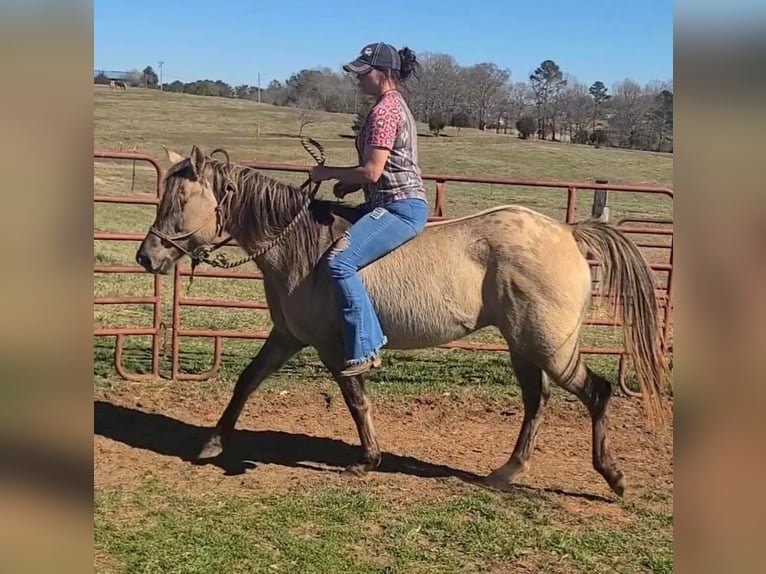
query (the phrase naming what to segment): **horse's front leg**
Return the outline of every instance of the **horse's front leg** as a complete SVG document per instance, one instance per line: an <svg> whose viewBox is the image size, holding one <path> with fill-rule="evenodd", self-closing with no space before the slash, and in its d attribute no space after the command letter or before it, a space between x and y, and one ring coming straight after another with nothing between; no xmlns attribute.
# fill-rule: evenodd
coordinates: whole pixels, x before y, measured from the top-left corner
<svg viewBox="0 0 766 574"><path fill-rule="evenodd" d="M272 330L261 349L239 376L231 398L216 426L213 433L202 448L198 456L199 459L208 459L216 457L222 454L224 444L233 432L237 420L248 398L266 378L277 371L300 350L305 346L290 335Z"/></svg>
<svg viewBox="0 0 766 574"><path fill-rule="evenodd" d="M376 437L372 416L372 408L371 403L365 391L363 376L344 377L338 374L343 367L342 350L333 351L328 349L317 349L321 360L333 375L341 390L345 402L350 412L358 431L362 450L362 455L359 461L350 465L345 469L345 473L356 476L361 476L378 467L381 461L381 454Z"/></svg>

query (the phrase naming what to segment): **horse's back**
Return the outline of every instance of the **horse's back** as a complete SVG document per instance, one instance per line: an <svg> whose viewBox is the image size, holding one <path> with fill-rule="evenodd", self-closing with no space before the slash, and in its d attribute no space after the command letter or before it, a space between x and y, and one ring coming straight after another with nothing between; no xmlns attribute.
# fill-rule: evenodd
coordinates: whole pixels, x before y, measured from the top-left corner
<svg viewBox="0 0 766 574"><path fill-rule="evenodd" d="M580 296L583 274L588 275L587 264L578 253L571 234L565 225L527 208L518 206L501 206L472 215L429 225L411 240L361 270L360 274L390 342L389 348L413 348L436 345L461 338L482 327L516 319L525 322L546 308L566 309ZM336 205L332 210L336 217L334 235L352 222L336 218L351 219L358 213L348 206ZM308 315L314 316L318 310L305 309ZM522 309L527 309L531 317L520 315Z"/></svg>

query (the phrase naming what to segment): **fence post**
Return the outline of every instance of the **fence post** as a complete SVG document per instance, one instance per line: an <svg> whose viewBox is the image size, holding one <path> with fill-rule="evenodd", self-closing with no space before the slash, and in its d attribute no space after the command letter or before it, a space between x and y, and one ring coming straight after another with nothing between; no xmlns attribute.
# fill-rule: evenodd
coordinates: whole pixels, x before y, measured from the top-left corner
<svg viewBox="0 0 766 574"><path fill-rule="evenodd" d="M604 222L609 222L609 209L607 205L608 201L608 190L603 190L599 189L594 191L593 202L591 212L591 218ZM591 267L591 276L593 289L597 288L601 278L601 267ZM608 184L608 180L604 179L596 179L595 184ZM589 258L593 257L592 253L588 253Z"/></svg>
<svg viewBox="0 0 766 574"><path fill-rule="evenodd" d="M443 180L437 180L435 188L436 189L434 209L433 215L437 217L444 217L445 183Z"/></svg>

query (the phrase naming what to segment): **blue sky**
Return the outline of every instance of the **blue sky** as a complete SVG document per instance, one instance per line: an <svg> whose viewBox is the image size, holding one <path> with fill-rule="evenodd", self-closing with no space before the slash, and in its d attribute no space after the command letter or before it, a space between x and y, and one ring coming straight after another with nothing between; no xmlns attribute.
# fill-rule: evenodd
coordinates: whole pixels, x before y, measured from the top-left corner
<svg viewBox="0 0 766 574"><path fill-rule="evenodd" d="M258 72L264 87L273 79L284 80L299 69L325 66L335 69L355 56L366 42L385 41L399 48L408 44L416 53L426 51L452 54L462 66L489 60L511 71L512 81L523 81L545 58L555 60L563 70L587 85L601 79L607 86L628 77L642 84L655 80L670 80L673 73L673 6L671 0L525 0L479 0L469 9L470 1L444 0L389 0L385 1L309 0L184 0L96 0L94 4L94 68L112 70L142 69L149 64L158 70L158 61L164 60L163 81L222 80L232 85L256 84Z"/></svg>

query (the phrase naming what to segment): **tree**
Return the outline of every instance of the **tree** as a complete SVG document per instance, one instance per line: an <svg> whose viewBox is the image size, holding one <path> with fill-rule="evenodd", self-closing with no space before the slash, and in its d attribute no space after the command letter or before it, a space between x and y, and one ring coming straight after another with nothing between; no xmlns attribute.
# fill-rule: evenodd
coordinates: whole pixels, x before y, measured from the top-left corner
<svg viewBox="0 0 766 574"><path fill-rule="evenodd" d="M458 111L453 114L449 124L450 126L458 128L458 136L460 133L461 128L470 126L470 117L468 113L464 111Z"/></svg>
<svg viewBox="0 0 766 574"><path fill-rule="evenodd" d="M232 97L234 94L234 90L226 83L219 80L215 81L206 79L204 80L199 80L185 84L183 91L190 94L211 96L224 97Z"/></svg>
<svg viewBox="0 0 766 574"><path fill-rule="evenodd" d="M251 94L251 87L248 85L239 85L234 88L234 93L237 98L244 99L248 98Z"/></svg>
<svg viewBox="0 0 766 574"><path fill-rule="evenodd" d="M512 104L510 90L507 84L500 87L491 102L487 115L490 124L494 126L496 133L500 133L501 128L505 134L511 125L510 117Z"/></svg>
<svg viewBox="0 0 766 574"><path fill-rule="evenodd" d="M646 149L649 137L646 120L654 99L645 94L639 84L628 78L613 87L614 96L612 102L613 116L610 122L610 131L613 137L613 141L619 146L631 149Z"/></svg>
<svg viewBox="0 0 766 574"><path fill-rule="evenodd" d="M654 97L654 108L651 112L651 119L656 145L655 150L659 152L673 149L673 93L666 89L664 89Z"/></svg>
<svg viewBox="0 0 766 574"><path fill-rule="evenodd" d="M405 94L408 104L416 118L427 123L433 114L440 114L444 117L449 117L460 108L460 103L466 100L460 74L460 69L452 56L436 53L425 53L418 56L418 61L422 67L418 80L406 84Z"/></svg>
<svg viewBox="0 0 766 574"><path fill-rule="evenodd" d="M123 74L123 80L131 87L138 87L143 86L143 75L140 71L136 69L132 69Z"/></svg>
<svg viewBox="0 0 766 574"><path fill-rule="evenodd" d="M558 103L559 95L566 83L560 68L553 60L546 60L529 76L530 84L534 92L538 119L538 132L541 139L546 139L549 127L551 132L551 139L555 141L556 131L556 116L558 112Z"/></svg>
<svg viewBox="0 0 766 574"><path fill-rule="evenodd" d="M518 119L516 123L516 128L519 133L519 138L526 140L537 130L538 124L538 119L531 115L525 115Z"/></svg>
<svg viewBox="0 0 766 574"><path fill-rule="evenodd" d="M608 133L604 128L598 128L591 133L589 138L590 142L594 144L595 148L599 148L604 144L608 143L609 138Z"/></svg>
<svg viewBox="0 0 766 574"><path fill-rule="evenodd" d="M147 66L143 71L141 77L141 83L144 87L153 88L158 87L159 80L157 75L151 66Z"/></svg>
<svg viewBox="0 0 766 574"><path fill-rule="evenodd" d="M467 81L467 89L468 101L475 112L480 130L484 129L488 119L487 115L493 105L502 93L501 89L510 80L510 71L498 68L494 63L480 63L465 70L464 76Z"/></svg>
<svg viewBox="0 0 766 574"><path fill-rule="evenodd" d="M430 130L434 135L438 137L441 131L445 128L447 123L443 116L441 112L430 115L428 122L428 125Z"/></svg>
<svg viewBox="0 0 766 574"><path fill-rule="evenodd" d="M568 130L571 143L587 144L590 131L587 128L592 115L591 111L592 107L591 100L586 85L580 83L574 78L567 78L568 87L561 93L561 107L563 114L565 125L561 132Z"/></svg>
<svg viewBox="0 0 766 574"><path fill-rule="evenodd" d="M283 106L287 105L287 89L282 83L277 80L272 80L261 94L261 101L272 105Z"/></svg>
<svg viewBox="0 0 766 574"><path fill-rule="evenodd" d="M507 103L507 113L506 117L508 125L514 125L517 120L527 113L532 106L534 101L533 95L529 85L523 82L515 82L509 84L508 88Z"/></svg>
<svg viewBox="0 0 766 574"><path fill-rule="evenodd" d="M172 92L181 93L185 91L185 83L176 80L169 84L167 84L162 88L166 91Z"/></svg>
<svg viewBox="0 0 766 574"><path fill-rule="evenodd" d="M649 148L655 151L673 151L673 93L664 82L650 83L645 89L646 97L652 98L646 120L647 126L646 128Z"/></svg>
<svg viewBox="0 0 766 574"><path fill-rule="evenodd" d="M299 137L302 137L304 128L308 125L314 124L320 122L321 118L319 111L319 103L315 97L309 96L302 96L297 104L298 109L299 131Z"/></svg>
<svg viewBox="0 0 766 574"><path fill-rule="evenodd" d="M592 130L595 131L598 122L600 118L600 110L603 103L611 99L611 96L607 93L608 91L605 85L600 81L595 81L588 90L593 102Z"/></svg>

